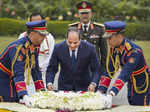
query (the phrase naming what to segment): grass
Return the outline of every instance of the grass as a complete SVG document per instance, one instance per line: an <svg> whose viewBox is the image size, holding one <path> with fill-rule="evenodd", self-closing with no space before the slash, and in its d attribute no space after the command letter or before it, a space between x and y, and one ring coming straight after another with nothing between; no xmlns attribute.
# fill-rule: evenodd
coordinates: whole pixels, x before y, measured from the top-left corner
<svg viewBox="0 0 150 112"><path fill-rule="evenodd" d="M148 65L150 66L150 51L149 53L150 49L150 41L135 41L136 44L142 47L144 54L145 57ZM8 36L9 37L0 36L0 53L3 51L8 44L17 39L17 35L16 37L12 37ZM55 43L57 43L62 41L65 39L55 39Z"/></svg>
<svg viewBox="0 0 150 112"><path fill-rule="evenodd" d="M150 41L137 41L135 42L136 44L141 46L143 50L146 61L149 67L150 67Z"/></svg>

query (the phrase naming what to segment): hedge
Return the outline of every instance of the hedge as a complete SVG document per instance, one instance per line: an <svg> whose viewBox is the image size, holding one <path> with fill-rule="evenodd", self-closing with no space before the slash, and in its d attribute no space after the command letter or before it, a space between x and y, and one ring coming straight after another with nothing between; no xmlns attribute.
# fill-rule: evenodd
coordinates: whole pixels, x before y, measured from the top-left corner
<svg viewBox="0 0 150 112"><path fill-rule="evenodd" d="M55 38L65 38L66 33L68 26L68 24L72 23L68 21L49 21L48 24L48 31L52 33L53 34Z"/></svg>
<svg viewBox="0 0 150 112"><path fill-rule="evenodd" d="M129 39L136 40L150 40L150 24L142 23L127 23L126 31L125 34Z"/></svg>
<svg viewBox="0 0 150 112"><path fill-rule="evenodd" d="M27 22L22 20L22 21L14 19L4 18L0 18L0 35L8 36L15 35L19 35L20 33L25 31L26 30L25 23L25 22ZM127 23L127 25L125 35L127 37L130 39L135 40L150 40L150 24L136 23ZM49 21L48 24L48 31L52 33L53 34L55 38L65 38L66 31L68 27L68 24L72 23L72 21Z"/></svg>
<svg viewBox="0 0 150 112"><path fill-rule="evenodd" d="M26 21L22 21L14 19L4 18L0 18L0 35L9 36L14 35L18 35L23 32L26 31L26 27L25 25ZM47 28L49 32L51 32L54 36L56 38L65 38L65 34L68 27L68 24L72 23L69 21L49 21L48 24L48 28Z"/></svg>
<svg viewBox="0 0 150 112"><path fill-rule="evenodd" d="M15 35L20 33L24 31L25 29L25 24L24 26L25 22L26 21L20 21L15 19L1 18L0 21L0 35L8 35L12 36L10 35Z"/></svg>

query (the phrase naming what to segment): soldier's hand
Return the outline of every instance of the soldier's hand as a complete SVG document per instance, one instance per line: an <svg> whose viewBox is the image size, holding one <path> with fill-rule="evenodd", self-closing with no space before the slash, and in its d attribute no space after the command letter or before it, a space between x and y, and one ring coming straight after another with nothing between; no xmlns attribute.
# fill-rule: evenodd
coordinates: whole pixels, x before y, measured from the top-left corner
<svg viewBox="0 0 150 112"><path fill-rule="evenodd" d="M95 87L97 87L93 84L90 84L88 88L89 93L90 92L94 92L95 91Z"/></svg>
<svg viewBox="0 0 150 112"><path fill-rule="evenodd" d="M55 86L54 88L53 84L51 84L47 86L48 90L51 91L55 90Z"/></svg>
<svg viewBox="0 0 150 112"><path fill-rule="evenodd" d="M103 97L104 107L107 108L111 108L112 106L112 95L108 94L109 95L104 95Z"/></svg>
<svg viewBox="0 0 150 112"><path fill-rule="evenodd" d="M100 90L98 91L102 94L105 94L104 91Z"/></svg>
<svg viewBox="0 0 150 112"><path fill-rule="evenodd" d="M29 107L32 107L32 105L30 97L28 95L24 95L22 100L21 98L19 101L19 103L24 104Z"/></svg>

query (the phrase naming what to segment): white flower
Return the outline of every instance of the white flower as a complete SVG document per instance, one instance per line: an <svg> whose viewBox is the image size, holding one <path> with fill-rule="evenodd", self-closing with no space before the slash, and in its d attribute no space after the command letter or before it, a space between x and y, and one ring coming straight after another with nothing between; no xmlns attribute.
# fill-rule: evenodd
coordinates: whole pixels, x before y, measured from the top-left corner
<svg viewBox="0 0 150 112"><path fill-rule="evenodd" d="M57 92L49 91L45 91L41 92L38 92L31 96L32 101L32 105L35 107L44 108L63 109L62 110L66 109L73 110L95 110L104 108L104 103L103 105L102 97L103 95L98 92L96 93L91 92L87 92L83 94L81 94L81 92L76 93L74 92L67 92L61 91Z"/></svg>

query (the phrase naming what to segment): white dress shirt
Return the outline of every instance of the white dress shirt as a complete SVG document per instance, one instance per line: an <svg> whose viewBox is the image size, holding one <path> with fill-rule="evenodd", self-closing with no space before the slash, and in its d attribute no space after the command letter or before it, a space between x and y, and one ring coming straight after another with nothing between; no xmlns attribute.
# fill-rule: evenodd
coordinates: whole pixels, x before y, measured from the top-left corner
<svg viewBox="0 0 150 112"><path fill-rule="evenodd" d="M84 27L86 25L87 25L86 31L90 30L89 29L90 24L90 20L88 24L84 24L82 22L82 26L83 32L85 30Z"/></svg>
<svg viewBox="0 0 150 112"><path fill-rule="evenodd" d="M77 59L78 48L76 48L75 51L75 58ZM72 51L70 47L69 49L70 57L72 57Z"/></svg>

